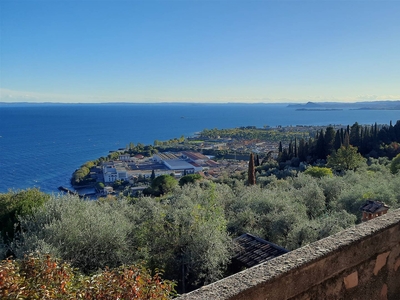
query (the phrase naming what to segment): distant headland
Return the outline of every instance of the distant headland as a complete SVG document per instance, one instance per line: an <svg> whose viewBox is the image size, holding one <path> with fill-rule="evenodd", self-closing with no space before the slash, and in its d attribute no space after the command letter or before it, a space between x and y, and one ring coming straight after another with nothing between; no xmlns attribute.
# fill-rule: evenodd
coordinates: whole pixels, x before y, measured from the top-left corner
<svg viewBox="0 0 400 300"><path fill-rule="evenodd" d="M389 101L387 100L380 101L366 101L349 103L335 102L308 102L304 104L290 104L286 107L293 108L299 111L323 111L342 110L346 109L351 110L400 110L400 100Z"/></svg>

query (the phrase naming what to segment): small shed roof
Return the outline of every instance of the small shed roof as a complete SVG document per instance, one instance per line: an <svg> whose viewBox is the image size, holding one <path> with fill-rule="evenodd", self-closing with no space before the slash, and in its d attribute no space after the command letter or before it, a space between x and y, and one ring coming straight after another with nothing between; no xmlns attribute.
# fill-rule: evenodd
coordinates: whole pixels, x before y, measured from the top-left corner
<svg viewBox="0 0 400 300"><path fill-rule="evenodd" d="M383 211L387 211L390 207L386 205L382 202L371 200L367 200L366 202L360 209L365 212L372 213L378 213Z"/></svg>
<svg viewBox="0 0 400 300"><path fill-rule="evenodd" d="M279 256L288 252L289 251L275 244L262 239L247 233L240 236L233 240L238 244L238 249L233 259L237 261L241 264L246 267L251 267L269 260Z"/></svg>

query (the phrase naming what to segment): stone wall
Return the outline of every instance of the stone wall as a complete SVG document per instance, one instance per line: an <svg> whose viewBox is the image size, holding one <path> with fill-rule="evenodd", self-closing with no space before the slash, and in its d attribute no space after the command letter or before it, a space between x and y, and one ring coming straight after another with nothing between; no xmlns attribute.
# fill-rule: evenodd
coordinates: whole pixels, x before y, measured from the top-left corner
<svg viewBox="0 0 400 300"><path fill-rule="evenodd" d="M322 299L369 299L374 300L379 299L400 300L400 210L396 210L373 220L363 223L334 235L288 253L262 264L246 270L182 296L177 299L184 300L227 299L234 300L297 299L301 300Z"/></svg>

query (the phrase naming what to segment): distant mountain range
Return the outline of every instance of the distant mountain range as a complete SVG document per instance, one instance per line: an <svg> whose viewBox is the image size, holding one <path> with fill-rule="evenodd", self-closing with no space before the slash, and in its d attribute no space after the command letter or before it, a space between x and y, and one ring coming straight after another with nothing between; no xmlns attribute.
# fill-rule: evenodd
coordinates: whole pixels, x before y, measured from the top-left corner
<svg viewBox="0 0 400 300"><path fill-rule="evenodd" d="M394 101L375 101L347 103L337 102L317 102L319 103L312 102L308 102L304 104L290 104L286 107L293 108L297 110L311 110L315 111L322 110L320 111L329 110L347 109L360 110L400 110L400 100L396 100Z"/></svg>

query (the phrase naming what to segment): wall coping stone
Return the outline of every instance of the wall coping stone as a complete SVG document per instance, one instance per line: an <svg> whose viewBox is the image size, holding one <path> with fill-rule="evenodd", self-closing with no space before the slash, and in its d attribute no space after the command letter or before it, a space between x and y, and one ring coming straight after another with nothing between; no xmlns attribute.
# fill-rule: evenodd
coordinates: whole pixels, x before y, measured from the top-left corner
<svg viewBox="0 0 400 300"><path fill-rule="evenodd" d="M240 272L211 284L207 285L187 294L182 295L176 299L185 300L194 300L217 299L225 300L230 299L247 299L244 295L252 289L258 288L267 283L271 283L293 271L307 269L307 266L334 255L344 250L349 250L351 246L366 240L378 233L388 230L393 227L400 226L400 209L396 209L376 218L349 228L338 233L305 246L282 255L266 262ZM383 252L389 250L392 245L389 240L387 245L379 245L379 250ZM341 266L339 261L338 268L335 272L338 273L346 269ZM288 280L285 281L280 285L285 289ZM358 261L358 257L354 257L354 266ZM288 295L283 300L294 295ZM285 295L285 290L281 292ZM325 278L321 278L321 283L324 279Z"/></svg>

